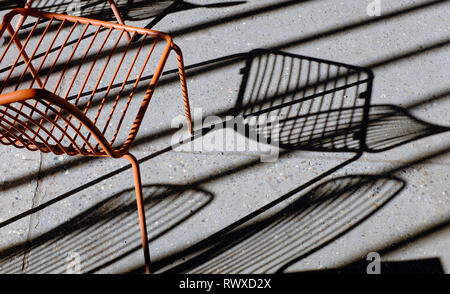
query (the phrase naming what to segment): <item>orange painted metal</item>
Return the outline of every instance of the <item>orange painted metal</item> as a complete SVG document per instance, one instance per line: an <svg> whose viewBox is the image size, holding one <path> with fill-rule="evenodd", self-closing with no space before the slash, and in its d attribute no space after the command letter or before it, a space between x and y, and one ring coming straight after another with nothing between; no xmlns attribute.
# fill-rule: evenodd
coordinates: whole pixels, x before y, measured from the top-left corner
<svg viewBox="0 0 450 294"><path fill-rule="evenodd" d="M58 154L93 156L104 156L116 158L124 158L130 161L133 169L146 272L150 272L150 262L139 163L129 152L138 132L171 50L176 52L186 118L191 134L193 130L182 52L173 42L171 36L165 33L125 25L72 16L19 8L6 14L0 27L0 35L5 41L0 56L0 143L30 150ZM10 23L14 17L25 17L28 24L24 23L15 31ZM95 84L92 89L86 90L91 78ZM107 86L100 88L103 79L110 80ZM135 94L142 91L145 93L140 101ZM130 40L125 40L121 37L128 32L131 36ZM132 42L137 35L141 35L140 42ZM114 84L115 79L123 79L121 83ZM71 54L62 54L65 49ZM130 111L137 114L130 117ZM112 61L114 54L119 56ZM142 82L146 87L140 89ZM105 35L101 40L100 33Z"/></svg>

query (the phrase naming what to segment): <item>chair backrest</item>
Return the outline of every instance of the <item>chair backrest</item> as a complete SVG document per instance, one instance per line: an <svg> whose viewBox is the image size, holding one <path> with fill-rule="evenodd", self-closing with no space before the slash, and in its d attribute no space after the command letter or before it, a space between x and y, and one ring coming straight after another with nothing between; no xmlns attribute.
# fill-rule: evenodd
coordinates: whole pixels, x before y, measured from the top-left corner
<svg viewBox="0 0 450 294"><path fill-rule="evenodd" d="M129 148L135 137L170 50L173 44L169 35L159 32L71 16L21 9L16 9L6 15L0 30L3 43L0 49L0 95L26 89L36 88L46 90L77 107L95 126L110 145L122 151ZM34 101L18 101L0 106L0 118L1 122L0 143L9 144L14 141L16 146L47 152L82 154L102 153L102 146L92 135L90 130L71 113L50 101L35 98ZM16 31L14 22L21 15L27 16L25 21ZM130 41L125 36L128 33L133 37ZM30 133L22 132L26 128Z"/></svg>

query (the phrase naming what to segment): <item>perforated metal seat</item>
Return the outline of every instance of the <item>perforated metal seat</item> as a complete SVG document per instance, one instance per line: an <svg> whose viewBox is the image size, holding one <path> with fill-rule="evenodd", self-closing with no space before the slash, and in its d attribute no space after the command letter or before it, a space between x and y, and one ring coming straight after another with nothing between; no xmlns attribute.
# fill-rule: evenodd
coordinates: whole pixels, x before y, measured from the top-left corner
<svg viewBox="0 0 450 294"><path fill-rule="evenodd" d="M5 15L0 30L0 35L4 41L0 54L0 143L30 150L59 154L125 158L132 162L146 266L146 272L150 271L150 261L142 197L142 188L138 161L129 151L137 134L150 101L171 50L176 51L186 117L191 133L192 126L182 53L179 47L174 44L169 34L118 24L71 16L24 9L15 9ZM15 30L12 25L17 18L26 20ZM124 34L131 34L127 39Z"/></svg>

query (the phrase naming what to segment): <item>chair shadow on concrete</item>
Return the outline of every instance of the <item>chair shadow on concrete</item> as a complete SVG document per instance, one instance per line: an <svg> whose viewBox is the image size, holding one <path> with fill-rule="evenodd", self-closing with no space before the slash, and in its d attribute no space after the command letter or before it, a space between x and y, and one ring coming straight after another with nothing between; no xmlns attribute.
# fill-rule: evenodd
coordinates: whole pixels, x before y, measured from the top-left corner
<svg viewBox="0 0 450 294"><path fill-rule="evenodd" d="M246 65L242 70L243 77L236 105L227 115L241 116L245 127L233 125L235 131L256 140L265 137L263 141L279 146L289 152L300 150L327 152L347 152L356 154L354 158L342 164L339 168L358 159L363 152L383 152L406 143L450 130L449 128L424 122L412 116L407 110L394 105L370 105L373 76L370 70L334 62L271 50L258 49L249 53L246 60ZM389 176L371 176L358 175L335 179L320 186L288 208L265 220L236 231L236 227L251 223L254 218L292 197L307 187L303 185L278 199L243 221L238 221L206 241L195 245L181 254L186 256L207 250L191 260L167 272L228 273L263 273L283 270L283 265L298 259L343 234L368 217L376 210L402 190L406 183L400 179ZM369 205L353 208L353 225L342 225L346 220L347 212L335 213L332 221L319 212L328 210L327 200L342 197L342 201L365 201L371 198L369 185L378 192L391 185L396 186L381 196L382 203L372 202L373 208ZM227 126L227 122L204 129L204 135ZM160 262L161 269L177 259L173 257ZM256 122L263 121L263 129L258 123L246 124L254 116ZM267 124L271 115L278 119L275 123ZM347 190L355 191L354 198L346 196ZM329 230L335 233L322 235L320 230ZM345 207L352 207L353 203L346 203ZM339 230L332 227L339 222ZM310 229L316 225L322 229ZM285 237L278 243L280 236ZM309 224L302 226L303 221Z"/></svg>
<svg viewBox="0 0 450 294"><path fill-rule="evenodd" d="M275 273L285 264L294 259L308 254L317 248L339 237L369 217L401 191L405 185L404 181L398 178L386 176L375 176L355 175L332 179L316 187L303 195L297 195L292 203L271 216L224 235L210 248L193 259L166 271L170 273L268 273Z"/></svg>
<svg viewBox="0 0 450 294"><path fill-rule="evenodd" d="M242 70L243 77L236 105L232 112L234 117L241 116L246 128L234 127L238 131L246 130L243 135L256 139L264 138L263 142L274 144L285 150L301 150L325 152L382 152L415 140L450 130L449 128L428 123L413 117L407 110L397 106L388 104L378 105L371 104L372 87L374 76L370 69L309 57L287 53L277 50L258 49L249 53L246 59L246 65Z"/></svg>
<svg viewBox="0 0 450 294"><path fill-rule="evenodd" d="M246 3L246 1L227 1L217 0L215 3L201 4L197 0L197 3L191 3L190 1L178 0L167 0L163 1L155 0L117 0L117 6L124 19L133 21L146 20L150 18L154 18L146 27L155 25L155 20L159 20L158 21L169 14L189 10L200 8L223 8L230 7ZM90 10L88 5L85 13L89 13L89 17L97 18L95 17L113 19L114 17L113 13L107 9L107 5L103 7L99 5L92 6Z"/></svg>
<svg viewBox="0 0 450 294"><path fill-rule="evenodd" d="M237 221L217 234L182 252L155 262L157 268L162 269L179 257L208 250L206 255L201 255L192 262L176 267L173 271L180 271L203 268L206 272L218 270L210 261L220 266L220 261L223 256L222 247L232 250L234 246L246 247L246 240L252 238L252 234L265 238L274 235L275 231L266 236L259 228L266 228L278 223L275 217L271 217L254 226L250 226L235 233L236 228L251 222L254 218L294 196L348 164L358 159L363 152L381 152L406 143L448 130L448 128L433 125L419 120L410 115L407 110L393 105L371 105L370 101L373 76L369 69L362 68L320 59L291 54L273 50L257 50L247 53L230 56L232 62L238 59L247 63L242 71L243 77L236 105L219 115L241 116L244 118L278 116L277 137L267 136L273 132L251 126L245 126L242 135L253 138L250 132L255 132L260 136L269 137L270 144L277 144L283 149L282 154L299 150L337 152L344 152L355 154L353 158L329 170L265 206ZM388 176L368 176L358 175L353 178L343 178L327 183L328 187L337 181L355 189L355 195L359 195L369 187L384 187L383 182L388 187L394 183L395 188L384 195L385 203L395 195L404 185L404 181ZM300 201L276 217L285 220L282 215L296 215L295 208L301 213L318 206L321 211L327 207L329 199L337 198L335 204L342 200L348 205L356 204L358 199L346 196L346 189L335 188L336 192L331 195L311 194L312 199L308 201ZM83 231L90 227L96 227L101 217L92 222L71 221L31 241L25 248L38 248L59 234L59 228L71 227L73 232ZM266 265L244 266L238 260L234 260L233 267L236 271L263 272L277 271L283 265L271 257L269 249L267 259L272 261ZM83 265L90 273L99 270L139 249L138 245L123 248L122 253L119 249L110 262ZM14 257L20 258L25 253L24 243L5 250L2 259L4 264L14 263ZM188 184L191 188L233 173L234 169L226 172L208 176ZM313 248L304 248L299 251L292 251L288 257L293 260L321 247L317 246ZM362 211L355 210L361 221L373 213L371 206L366 205L367 209ZM325 245L339 236L331 234L321 236ZM209 128L199 130L200 135L208 134L223 123ZM76 189L58 198L60 200L80 191ZM9 268L15 270L20 269L24 261L20 260L17 265ZM101 178L107 178L127 169L123 168ZM29 262L27 264L35 264L52 262L45 257L45 261ZM250 163L235 169L240 170L255 165ZM227 244L223 243L221 235L229 236ZM66 255L60 254L58 258L62 265ZM140 161L146 161L158 155L150 155ZM160 154L170 151L170 147L156 153ZM2 222L2 226L8 224L17 219ZM82 189L99 182L95 180ZM92 211L81 214L86 218ZM42 205L41 209L57 201ZM28 254L28 260L32 261L32 254ZM228 62L226 57L219 62ZM33 268L28 266L28 271L32 272ZM284 229L281 224L277 229ZM206 262L203 266L198 261ZM294 238L305 238L300 235ZM120 242L113 246L120 246Z"/></svg>
<svg viewBox="0 0 450 294"><path fill-rule="evenodd" d="M117 8L125 21L134 21L147 20L153 18L160 20L167 15L172 13L199 8L225 8L245 3L247 1L224 1L218 0L214 3L204 4L192 3L188 1L180 0L115 0ZM70 0L62 0L57 2L49 0L42 0L34 2L31 9L44 10L49 12L67 14L76 14L82 17L98 19L109 21L115 21L115 16L106 0L80 0L76 1ZM12 1L8 0L0 2L0 10L13 9L13 8L24 7L26 1Z"/></svg>
<svg viewBox="0 0 450 294"><path fill-rule="evenodd" d="M10 10L19 7L23 7L25 4L26 0L21 1L13 0L1 0L0 3L0 11L3 10Z"/></svg>
<svg viewBox="0 0 450 294"><path fill-rule="evenodd" d="M318 251L347 233L379 211L399 194L408 185L406 181L394 175L399 172L449 151L443 149L390 169L382 174L368 175L351 175L334 178L317 185L308 191L304 192L311 185L311 181L291 191L269 204L182 251L173 254L157 261L154 267L161 273L264 273L293 273L291 268L305 258ZM379 248L370 249L382 254L404 247L415 241L447 228L450 224L448 217L446 221L425 227L406 236L402 235ZM384 273L419 273L418 265L426 266L434 273L439 273L442 269L435 257L432 261L389 262L382 264ZM329 270L330 273L366 273L368 261L357 261L341 268ZM129 272L142 272L144 268L135 268ZM305 273L321 274L329 271L303 272ZM285 206L277 206L282 202Z"/></svg>
<svg viewBox="0 0 450 294"><path fill-rule="evenodd" d="M0 272L7 273L65 273L68 265L67 260L73 252L81 257L81 265L82 272L93 272L96 268L106 266L118 258L126 251L139 251L141 247L138 222L135 216L136 212L134 189L128 189L109 197L77 215L64 223L49 231L34 237L25 244L18 244L2 250L0 254ZM147 225L150 230L149 241L156 240L195 214L211 202L214 197L211 193L194 187L169 185L148 185L143 187L146 214L148 215Z"/></svg>
<svg viewBox="0 0 450 294"><path fill-rule="evenodd" d="M386 275L403 274L424 274L428 275L435 274L445 274L441 260L435 257L431 258L410 260L394 261L381 261L378 269L380 274ZM364 259L342 267L324 270L300 272L301 274L312 275L310 274L328 275L332 274L335 275L358 274L360 275L369 273L373 273L374 268L370 265L370 261Z"/></svg>

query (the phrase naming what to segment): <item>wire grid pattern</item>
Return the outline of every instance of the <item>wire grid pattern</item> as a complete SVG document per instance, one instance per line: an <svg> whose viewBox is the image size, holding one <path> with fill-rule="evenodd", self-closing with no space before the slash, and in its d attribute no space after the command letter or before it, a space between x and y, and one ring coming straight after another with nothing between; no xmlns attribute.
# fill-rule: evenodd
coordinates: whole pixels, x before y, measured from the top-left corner
<svg viewBox="0 0 450 294"><path fill-rule="evenodd" d="M251 54L243 71L244 76L236 108L238 115L242 115L249 123L251 128L260 134L278 142L281 147L289 149L294 148L328 151L356 151L362 148L360 134L363 130L364 121L367 117L367 109L370 97L372 78L371 73L362 68L304 56L295 55L273 50L257 50ZM262 122L268 127L260 128ZM276 123L271 124L266 122L274 122L276 117Z"/></svg>
<svg viewBox="0 0 450 294"><path fill-rule="evenodd" d="M115 21L115 17L107 0L40 0L38 1L34 1L31 8L38 10L46 11L56 13L67 14L89 18L106 20L111 21ZM123 16L128 20L144 20L157 15L162 12L175 2L179 0L115 0L115 4Z"/></svg>
<svg viewBox="0 0 450 294"><path fill-rule="evenodd" d="M91 120L113 148L123 150L128 148L134 139L147 104L153 90L148 87L158 65L167 53L168 41L156 33L117 26L107 26L103 23L89 20L80 21L65 17L35 13L28 16L25 22L16 32L13 28L17 16L6 24L6 31L3 35L0 59L0 94L25 89L36 88L45 89L76 106L87 118ZM72 114L44 99L35 98L0 106L0 142L7 145L45 152L89 155L105 155L105 152L89 130ZM128 40L125 35L129 31L133 40ZM133 42L137 35L141 35L139 40ZM145 95L138 90L146 88Z"/></svg>
<svg viewBox="0 0 450 294"><path fill-rule="evenodd" d="M135 216L135 196L133 190L128 190L114 195L102 201L55 228L35 238L26 246L19 244L9 248L0 253L0 273L50 273L59 274L66 273L68 262L69 253L75 252L82 256L80 261L81 271L85 273L96 272L110 263L129 255L138 249L140 243L138 222ZM200 210L212 200L212 195L200 189L163 185L144 186L145 198L145 210L149 217L147 221L152 230L152 238L156 239L174 228ZM24 261L26 265L24 270Z"/></svg>
<svg viewBox="0 0 450 294"><path fill-rule="evenodd" d="M272 216L224 236L211 248L196 258L204 262L197 264L195 258L171 272L196 274L200 273L205 274L273 274L310 253L344 233L364 220L393 198L404 186L403 182L395 178L390 177L349 176L341 178L337 178L319 185L304 196L298 196L298 199Z"/></svg>

